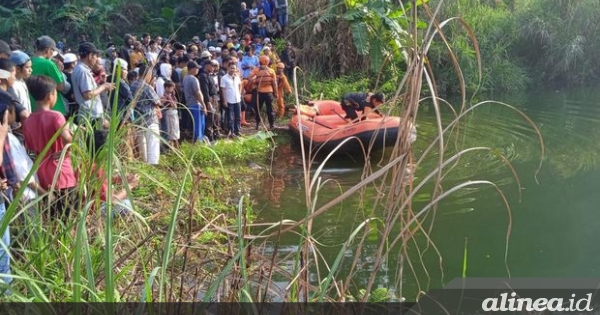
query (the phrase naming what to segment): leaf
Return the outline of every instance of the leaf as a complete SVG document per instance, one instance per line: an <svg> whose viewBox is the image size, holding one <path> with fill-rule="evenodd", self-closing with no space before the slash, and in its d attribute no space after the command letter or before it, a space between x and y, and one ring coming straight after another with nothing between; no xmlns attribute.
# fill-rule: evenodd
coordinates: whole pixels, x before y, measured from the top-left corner
<svg viewBox="0 0 600 315"><path fill-rule="evenodd" d="M362 20L365 16L365 15L364 11L353 9L345 13L343 16L344 19L351 22L358 20Z"/></svg>
<svg viewBox="0 0 600 315"><path fill-rule="evenodd" d="M0 11L3 12L10 14L14 13L12 12L14 11L1 5L0 6Z"/></svg>
<svg viewBox="0 0 600 315"><path fill-rule="evenodd" d="M380 37L377 37L371 41L370 50L369 54L370 56L371 67L373 72L378 72L380 69L382 65L383 61L383 52L384 46L382 41Z"/></svg>
<svg viewBox="0 0 600 315"><path fill-rule="evenodd" d="M388 14L388 17L395 20L405 16L406 11L402 10L403 9L399 9L394 11L393 11Z"/></svg>
<svg viewBox="0 0 600 315"><path fill-rule="evenodd" d="M368 299L368 302L373 303L378 303L387 302L388 300L388 290L385 288L378 288L374 290L373 290L370 295Z"/></svg>
<svg viewBox="0 0 600 315"><path fill-rule="evenodd" d="M175 16L174 10L173 9L168 7L164 7L163 9L162 7L161 13L162 17L167 20L173 20Z"/></svg>
<svg viewBox="0 0 600 315"><path fill-rule="evenodd" d="M26 8L21 8L17 9L21 14L26 15L31 15L32 13L32 11Z"/></svg>
<svg viewBox="0 0 600 315"><path fill-rule="evenodd" d="M363 22L358 23L353 23L351 26L352 34L353 38L357 51L360 55L366 55L369 51L369 44L367 24Z"/></svg>
<svg viewBox="0 0 600 315"><path fill-rule="evenodd" d="M408 33L402 28L398 22L392 19L391 19L386 15L378 11L374 11L377 12L379 16L384 23L384 24L390 32L393 37L397 39L408 36Z"/></svg>
<svg viewBox="0 0 600 315"><path fill-rule="evenodd" d="M463 260L462 273L462 277L465 278L467 277L467 265L468 267L467 259L468 255L467 257L468 240L469 239L465 238L464 250L463 255Z"/></svg>

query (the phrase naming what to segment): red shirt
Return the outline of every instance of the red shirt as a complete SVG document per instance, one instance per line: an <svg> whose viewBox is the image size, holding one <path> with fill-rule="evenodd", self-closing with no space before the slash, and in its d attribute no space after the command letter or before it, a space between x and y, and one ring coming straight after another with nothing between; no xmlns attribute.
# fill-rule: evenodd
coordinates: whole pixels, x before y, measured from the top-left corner
<svg viewBox="0 0 600 315"><path fill-rule="evenodd" d="M40 110L32 113L22 125L26 148L38 155L43 151L47 144L57 131L61 129L66 122L64 117L60 112L51 110ZM77 182L72 165L70 153L67 152L61 166L59 163L60 159L60 155L63 150L65 145L60 135L51 145L47 153L43 158L37 173L41 186L45 189L50 189L56 172L59 172L54 189L62 189L75 187Z"/></svg>

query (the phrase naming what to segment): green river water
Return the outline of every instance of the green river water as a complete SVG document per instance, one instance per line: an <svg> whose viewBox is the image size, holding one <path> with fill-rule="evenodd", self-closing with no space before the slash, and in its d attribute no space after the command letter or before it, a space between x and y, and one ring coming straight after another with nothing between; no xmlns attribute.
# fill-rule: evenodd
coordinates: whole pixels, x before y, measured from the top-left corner
<svg viewBox="0 0 600 315"><path fill-rule="evenodd" d="M539 128L544 139L546 154L536 182L535 173L541 159L541 148L536 134L527 122L516 112L500 105L487 105L476 110L463 130L466 140L462 147L484 146L496 148L512 161L521 181L523 199L519 202L517 185L509 169L500 161L489 154L477 153L467 155L443 182L444 189L469 180L489 180L499 184L511 205L512 222L506 265L504 260L508 225L508 212L495 189L483 186L460 190L440 203L430 237L439 251L439 257L431 247L419 258L419 252L425 250L425 238L421 233L416 235L408 250L414 271L405 266L400 289L397 275L398 255L390 255L378 273L375 286L397 291L408 299L413 299L419 291L442 287L453 278L462 276L467 241L466 275L472 277L504 277L509 275L515 277L600 277L600 251L596 246L600 236L600 120L600 92L592 88L563 91L538 91L512 95L499 95L488 98L512 104L528 115ZM272 172L254 192L256 203L254 207L260 222L273 222L282 219L300 220L306 213L301 156L294 147L284 146L278 149L278 156ZM318 217L314 222L313 232L320 244L318 248L327 264L331 264L340 251L340 246L360 223L370 216L375 190L369 187L363 207L356 198L350 198L340 206ZM348 157L341 157L326 165L322 178L335 180L335 184L327 185L319 194L319 206L323 204L358 182L362 172L362 162ZM425 104L418 113L418 140L414 145L417 158L434 137L436 132L433 108ZM374 232L368 239L360 254L360 266L354 277L355 289L363 288L369 275L378 236ZM297 251L298 237L291 234L280 238L278 247L279 257ZM428 185L418 193L412 208L417 210L429 202L432 186ZM432 156L416 172L414 179L415 184L434 167L437 156ZM346 253L342 274L346 271L355 252L355 247ZM279 263L285 270L292 271L292 260L284 260ZM310 278L315 284L319 278L317 270L313 267ZM288 279L281 277L278 284L285 286ZM326 274L321 261L320 270L321 278ZM444 109L444 117L450 117L451 112ZM265 254L273 249L272 245L265 248Z"/></svg>

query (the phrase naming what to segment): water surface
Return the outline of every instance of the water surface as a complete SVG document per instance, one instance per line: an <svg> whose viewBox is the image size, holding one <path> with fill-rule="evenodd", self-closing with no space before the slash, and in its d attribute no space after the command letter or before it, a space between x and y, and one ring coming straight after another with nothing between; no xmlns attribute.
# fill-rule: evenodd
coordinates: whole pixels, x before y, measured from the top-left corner
<svg viewBox="0 0 600 315"><path fill-rule="evenodd" d="M600 277L600 253L596 245L600 235L600 104L600 92L590 88L565 91L538 91L514 95L499 95L492 98L513 105L528 115L539 128L544 138L546 154L541 171L535 176L540 161L541 151L537 136L527 121L514 111L504 106L487 105L478 109L467 118L466 129L460 130L466 141L460 147L484 146L493 148L507 157L518 172L522 187L520 203L517 185L509 169L491 154L477 153L467 155L442 183L445 190L468 180L489 180L499 184L510 203L512 219L506 264L505 253L509 214L497 192L492 187L464 188L440 203L430 237L439 251L439 257L431 247L423 254L426 244L424 235L417 235L408 250L413 271L405 264L401 294L411 300L420 291L442 287L449 281L463 274L465 245L467 249L466 274L473 277L515 277ZM272 173L253 194L257 201L255 208L260 221L271 222L281 219L300 220L307 213L301 157L294 147L285 146L279 149ZM340 246L357 226L368 217L382 215L372 203L377 192L373 187L367 189L362 204L356 196L347 200L341 205L314 220L313 232L320 244L318 248L327 263L331 264L339 252ZM323 204L359 182L363 169L362 161L346 156L328 163L321 177L330 182L319 192L319 205ZM425 104L418 114L418 137L415 149L417 158L434 138L436 130L433 108ZM372 233L360 254L359 270L355 277L355 290L365 286L379 238L377 233ZM376 286L395 290L399 287L397 272L397 254L388 257L378 274ZM278 240L280 251L297 252L298 239L292 234ZM415 199L412 209L417 210L429 202L433 186L429 185ZM438 156L432 156L415 173L415 184L431 170ZM444 109L445 125L450 120L451 112ZM353 248L344 254L351 259L357 248ZM311 279L317 281L317 270L313 267ZM293 265L289 260L284 268L291 270ZM371 158L375 165L380 156ZM343 268L350 268L347 259ZM324 274L322 262L319 271Z"/></svg>

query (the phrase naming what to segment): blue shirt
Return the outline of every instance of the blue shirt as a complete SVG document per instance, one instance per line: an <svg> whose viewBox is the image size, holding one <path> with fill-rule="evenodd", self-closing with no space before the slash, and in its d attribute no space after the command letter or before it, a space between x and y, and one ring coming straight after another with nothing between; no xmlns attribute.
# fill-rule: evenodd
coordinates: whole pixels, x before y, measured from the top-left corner
<svg viewBox="0 0 600 315"><path fill-rule="evenodd" d="M262 2L260 4L259 9L262 8L265 15L266 15L267 19L271 19L272 15L272 11L271 6L268 0L262 0Z"/></svg>
<svg viewBox="0 0 600 315"><path fill-rule="evenodd" d="M247 55L244 55L241 62L242 77L245 79L249 77L251 72L254 67L258 67L259 65L259 60L257 56L255 55L251 56Z"/></svg>

